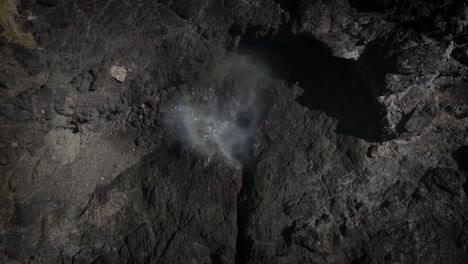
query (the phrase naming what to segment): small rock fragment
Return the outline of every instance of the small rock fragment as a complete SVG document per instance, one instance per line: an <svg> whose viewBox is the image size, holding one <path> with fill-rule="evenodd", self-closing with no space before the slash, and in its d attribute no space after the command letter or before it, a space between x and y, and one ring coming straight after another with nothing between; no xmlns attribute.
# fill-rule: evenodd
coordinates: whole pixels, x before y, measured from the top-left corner
<svg viewBox="0 0 468 264"><path fill-rule="evenodd" d="M137 146L143 146L144 144L144 140L141 136L139 137L135 140L136 147Z"/></svg>
<svg viewBox="0 0 468 264"><path fill-rule="evenodd" d="M377 158L379 155L378 150L378 146L376 145L372 145L368 148L367 155L368 157L373 158Z"/></svg>
<svg viewBox="0 0 468 264"><path fill-rule="evenodd" d="M75 109L74 111L75 105L75 100L71 97L67 96L66 98L65 96L64 106L63 104L63 109L62 113L65 115L71 115L75 113Z"/></svg>
<svg viewBox="0 0 468 264"><path fill-rule="evenodd" d="M124 82L126 79L128 74L127 70L123 67L114 65L114 66L111 67L110 72L111 76L116 79L116 80L120 82Z"/></svg>
<svg viewBox="0 0 468 264"><path fill-rule="evenodd" d="M158 104L160 101L160 100L159 96L155 96L148 99L148 101L146 103L149 108L154 109L155 109Z"/></svg>

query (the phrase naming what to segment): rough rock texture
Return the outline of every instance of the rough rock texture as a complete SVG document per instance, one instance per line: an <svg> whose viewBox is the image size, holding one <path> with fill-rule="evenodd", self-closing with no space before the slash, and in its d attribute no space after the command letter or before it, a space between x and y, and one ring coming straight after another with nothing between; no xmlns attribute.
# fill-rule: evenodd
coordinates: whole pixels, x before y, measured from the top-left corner
<svg viewBox="0 0 468 264"><path fill-rule="evenodd" d="M468 263L468 9L468 1L381 1L333 0L329 1L239 0L158 0L18 0L13 27L22 34L32 34L36 46L27 48L0 28L0 263L425 263Z"/></svg>

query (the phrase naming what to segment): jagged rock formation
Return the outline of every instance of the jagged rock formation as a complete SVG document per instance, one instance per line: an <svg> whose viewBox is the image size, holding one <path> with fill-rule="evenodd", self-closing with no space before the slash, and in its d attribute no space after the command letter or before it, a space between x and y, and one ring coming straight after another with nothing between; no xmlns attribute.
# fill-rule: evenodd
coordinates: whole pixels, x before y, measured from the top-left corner
<svg viewBox="0 0 468 264"><path fill-rule="evenodd" d="M467 263L468 259L468 150L468 41L468 3L464 1L365 1L343 0L321 1L246 1L54 0L16 1L17 14L8 13L8 28L34 38L35 46L21 43L0 24L0 263L445 263Z"/></svg>

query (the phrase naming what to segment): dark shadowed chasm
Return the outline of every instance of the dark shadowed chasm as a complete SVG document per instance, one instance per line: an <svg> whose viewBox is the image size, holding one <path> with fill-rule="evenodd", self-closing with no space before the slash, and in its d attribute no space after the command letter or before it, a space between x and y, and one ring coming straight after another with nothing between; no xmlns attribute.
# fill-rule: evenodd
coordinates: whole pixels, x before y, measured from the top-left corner
<svg viewBox="0 0 468 264"><path fill-rule="evenodd" d="M382 140L381 124L385 109L378 104L370 89L363 81L358 69L359 65L355 60L338 58L334 56L329 48L318 41L311 38L289 35L285 36L276 36L259 39L246 38L240 42L239 49L241 53L250 55L254 58L254 62L260 65L270 77L284 80L291 84L296 84L305 90L303 95L296 99L298 103L312 110L318 110L338 119L337 133L346 135L350 135L370 141ZM376 72L365 72L370 75L376 75ZM374 65L378 68L382 66Z"/></svg>

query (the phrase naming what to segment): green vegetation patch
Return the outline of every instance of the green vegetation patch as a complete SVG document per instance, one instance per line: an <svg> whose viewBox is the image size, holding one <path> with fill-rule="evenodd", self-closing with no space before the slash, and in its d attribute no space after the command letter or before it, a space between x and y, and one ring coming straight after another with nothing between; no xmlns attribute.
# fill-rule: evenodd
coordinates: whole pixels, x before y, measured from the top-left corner
<svg viewBox="0 0 468 264"><path fill-rule="evenodd" d="M0 34L18 43L19 44L29 48L35 48L35 42L32 35L29 33L25 33L19 32L15 23L14 18L17 13L16 6L11 0L0 0L0 26L2 30Z"/></svg>

